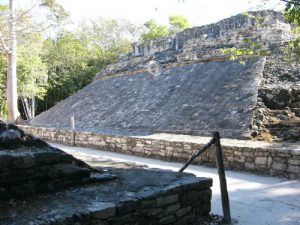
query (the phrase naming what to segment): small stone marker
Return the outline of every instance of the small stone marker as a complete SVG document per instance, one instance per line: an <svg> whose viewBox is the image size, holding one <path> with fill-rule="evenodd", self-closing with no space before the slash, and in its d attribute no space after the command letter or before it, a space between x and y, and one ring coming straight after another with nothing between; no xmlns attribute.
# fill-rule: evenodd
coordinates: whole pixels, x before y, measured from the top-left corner
<svg viewBox="0 0 300 225"><path fill-rule="evenodd" d="M75 120L74 116L71 116L71 133L72 131L71 137L71 141L72 145L75 145Z"/></svg>

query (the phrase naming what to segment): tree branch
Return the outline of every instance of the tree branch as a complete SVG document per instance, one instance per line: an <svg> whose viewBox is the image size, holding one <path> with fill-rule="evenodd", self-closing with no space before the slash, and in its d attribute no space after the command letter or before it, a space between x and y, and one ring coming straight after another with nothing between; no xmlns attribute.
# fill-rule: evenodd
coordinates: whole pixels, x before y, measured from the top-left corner
<svg viewBox="0 0 300 225"><path fill-rule="evenodd" d="M0 33L0 39L3 51L5 54L9 54L10 53L10 49L9 48L6 44L1 32Z"/></svg>
<svg viewBox="0 0 300 225"><path fill-rule="evenodd" d="M280 0L286 3L292 4L298 6L300 6L300 2L295 1L291 0Z"/></svg>

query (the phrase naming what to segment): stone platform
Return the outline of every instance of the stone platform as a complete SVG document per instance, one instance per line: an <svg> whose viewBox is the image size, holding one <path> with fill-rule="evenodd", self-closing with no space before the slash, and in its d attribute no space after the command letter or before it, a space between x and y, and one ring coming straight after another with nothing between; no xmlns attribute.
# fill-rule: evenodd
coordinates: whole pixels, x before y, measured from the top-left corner
<svg viewBox="0 0 300 225"><path fill-rule="evenodd" d="M198 178L190 174L182 174L159 170L153 170L142 168L129 168L117 169L115 168L109 172L116 174L118 179L104 183L78 187L51 194L38 195L33 198L4 202L0 202L0 217L1 225L22 225L26 224L35 225L68 225L80 224L99 225L112 225L127 224L146 225L174 224L178 225L199 224L208 220L210 209L211 190L212 180L207 178Z"/></svg>
<svg viewBox="0 0 300 225"><path fill-rule="evenodd" d="M107 178L106 175L101 174L100 170L93 169L83 162L64 152L49 145L45 142L39 139L25 133L15 126L3 123L0 123L0 201L4 200L8 200L12 198L21 198L31 196L37 193L40 193L60 190L72 186L81 185L95 182Z"/></svg>
<svg viewBox="0 0 300 225"><path fill-rule="evenodd" d="M149 170L145 168L121 168L116 165L112 168L102 163L98 168L93 168L69 154L49 145L45 142L26 133L14 125L0 123L0 225L7 225L88 225L106 225L129 224L141 225L148 224L158 225L177 224L198 224L209 219L212 180L208 178L198 178L193 175L159 170Z"/></svg>

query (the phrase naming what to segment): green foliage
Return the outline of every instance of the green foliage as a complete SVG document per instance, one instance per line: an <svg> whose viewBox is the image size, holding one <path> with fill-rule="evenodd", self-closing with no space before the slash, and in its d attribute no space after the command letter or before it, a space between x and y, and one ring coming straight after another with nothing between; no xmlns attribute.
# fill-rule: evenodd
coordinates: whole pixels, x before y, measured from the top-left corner
<svg viewBox="0 0 300 225"><path fill-rule="evenodd" d="M151 20L147 22L144 25L147 29L149 31L143 34L142 35L142 39L143 41L150 40L154 39L159 38L165 37L169 35L169 31L167 27L167 26L156 24L158 23L154 20Z"/></svg>
<svg viewBox="0 0 300 225"><path fill-rule="evenodd" d="M285 15L286 20L290 23L295 24L296 28L294 30L294 35L295 39L290 43L288 45L285 49L285 50L287 54L287 59L290 60L294 60L298 62L300 62L300 0L290 0L286 1L283 2L286 2Z"/></svg>
<svg viewBox="0 0 300 225"><path fill-rule="evenodd" d="M231 48L227 48L221 49L221 52L224 54L229 56L231 60L240 60L241 63L244 63L242 59L241 61L241 58L251 56L265 56L269 54L269 51L263 48L263 46L258 42L252 39L245 38L244 40L245 46L244 48L234 48L236 47Z"/></svg>
<svg viewBox="0 0 300 225"><path fill-rule="evenodd" d="M288 61L293 61L300 62L300 39L299 37L297 38L288 44L285 48L285 56L286 54L285 60Z"/></svg>
<svg viewBox="0 0 300 225"><path fill-rule="evenodd" d="M285 15L286 18L289 23L294 23L298 25L296 26L300 26L300 0L288 0L283 2L286 2Z"/></svg>
<svg viewBox="0 0 300 225"><path fill-rule="evenodd" d="M190 26L188 20L184 17L180 15L176 15L174 16L170 16L169 19L170 28L169 29L170 34L174 34L179 32L189 27Z"/></svg>
<svg viewBox="0 0 300 225"><path fill-rule="evenodd" d="M153 39L166 37L172 34L174 34L183 30L189 27L189 23L187 19L184 17L180 15L169 16L169 27L164 25L160 25L154 20L153 19L146 22L144 25L147 31L145 32L141 35L141 39L144 41L151 40Z"/></svg>
<svg viewBox="0 0 300 225"><path fill-rule="evenodd" d="M38 111L40 112L45 110L91 83L94 77L101 69L115 60L118 55L128 52L131 48L131 42L137 39L137 35L139 32L139 28L125 21L120 21L108 19L99 19L92 21L86 21L81 24L78 29L72 32L62 31L53 39L50 39L44 42L44 52L43 61L46 63L48 72L48 80L47 93L44 99L38 102Z"/></svg>
<svg viewBox="0 0 300 225"><path fill-rule="evenodd" d="M18 52L18 65L17 69L18 79L18 90L19 96L29 98L33 95L41 99L44 97L46 91L45 86L45 81L47 78L47 71L46 64L42 61L43 39L41 35L37 33L32 33L27 35L27 38L23 40L19 43Z"/></svg>
<svg viewBox="0 0 300 225"><path fill-rule="evenodd" d="M40 6L45 8L48 9L49 13L47 16L53 20L60 22L68 17L69 17L69 13L59 4L58 4L56 0L40 0Z"/></svg>

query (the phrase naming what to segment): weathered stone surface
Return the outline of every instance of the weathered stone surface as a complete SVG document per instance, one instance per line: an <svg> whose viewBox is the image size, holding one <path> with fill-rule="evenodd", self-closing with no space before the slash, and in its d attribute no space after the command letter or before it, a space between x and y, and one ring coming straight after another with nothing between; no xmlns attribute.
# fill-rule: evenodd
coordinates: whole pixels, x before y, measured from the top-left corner
<svg viewBox="0 0 300 225"><path fill-rule="evenodd" d="M256 157L255 162L257 164L262 165L266 165L267 163L268 158L266 157Z"/></svg>
<svg viewBox="0 0 300 225"><path fill-rule="evenodd" d="M79 185L90 183L95 181L95 179L90 179L91 173L96 171L83 162L64 152L48 145L46 142L24 133L24 132L15 126L6 124L0 122L0 191L1 189L0 201L7 200L11 198L22 198L27 197L36 193L59 190L70 186Z"/></svg>
<svg viewBox="0 0 300 225"><path fill-rule="evenodd" d="M211 130L219 130L223 136L232 137L245 137L252 120L252 110L256 104L257 89L261 78L264 60L260 59L252 61L248 61L245 66L236 61L200 63L166 70L162 75L154 79L148 73L139 73L134 75L117 77L104 80L95 81L81 91L70 97L49 110L41 114L31 121L31 125L69 128L69 117L74 116L76 121L76 128L84 130L92 130L105 133L118 134L134 134L134 130L140 133L161 131L194 134L206 134ZM198 116L193 116L196 112Z"/></svg>
<svg viewBox="0 0 300 225"><path fill-rule="evenodd" d="M209 216L209 211L211 195L206 191L208 187L212 185L212 179L198 178L190 174L181 174L174 172L141 168L137 168L133 165L127 165L132 167L123 168L121 163L114 163L106 161L105 168L116 174L120 178L100 185L93 184L61 191L55 194L38 195L34 198L4 202L0 202L0 217L2 225L13 225L36 224L44 225L53 224L57 225L74 224L88 224L92 225L107 224L111 225L130 224L142 225L149 224L155 224L159 225L168 224L175 224L179 219L175 216L179 214L181 218L188 218L188 220L181 220L194 224L199 217L190 213L199 209L191 202L186 202L186 205L182 206L179 201L181 195L192 190L200 195L208 195L202 197L202 208L198 214ZM173 203L166 206L157 204L163 199ZM24 207L27 205L31 207Z"/></svg>
<svg viewBox="0 0 300 225"><path fill-rule="evenodd" d="M178 195L176 194L177 195L163 196L157 199L157 205L160 206L168 205L173 203L178 202Z"/></svg>

